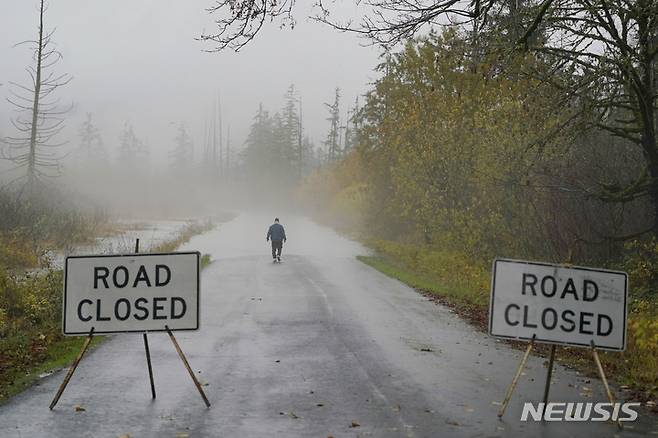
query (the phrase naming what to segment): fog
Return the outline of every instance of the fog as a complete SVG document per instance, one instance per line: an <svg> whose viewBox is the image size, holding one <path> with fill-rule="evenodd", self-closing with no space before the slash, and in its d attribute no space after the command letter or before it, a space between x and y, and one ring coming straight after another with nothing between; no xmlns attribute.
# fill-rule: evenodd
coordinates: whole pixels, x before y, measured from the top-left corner
<svg viewBox="0 0 658 438"><path fill-rule="evenodd" d="M63 57L53 71L73 75L72 82L56 91L62 106L73 105L65 117L65 127L56 139L67 143L59 151L68 156L61 161L63 178L54 179L89 195L91 186L106 192L116 192L122 179L126 183L118 194L129 197L132 185L119 175L112 182L100 181L78 155L81 141L79 129L90 112L107 154L107 163L116 163L121 134L128 122L149 153L128 171L143 174L165 171L171 164L171 153L180 124L184 125L194 145L194 161L199 164L203 159L206 126L212 121L214 102L220 101L224 143L230 129L231 160L237 166L240 153L260 104L272 114L281 110L288 85L294 84L303 103L303 133L317 147L321 147L329 128L327 104L333 102L335 87L341 89L341 118L345 120L349 108L375 78L379 49L366 45L354 35L340 33L306 18L312 10L300 3L295 11L296 25L294 29L279 29L278 23L268 23L257 38L239 52L207 53L215 47L196 39L201 33L213 31L213 17L203 9L212 5L209 0L195 0L183 2L150 0L135 2L120 0L109 2L63 1L51 0L45 15L45 30L56 29L52 40ZM30 83L25 68L34 63L28 46L13 46L18 42L36 38L38 26L38 5L36 1L5 2L2 18L3 35L0 46L0 93L4 96L0 105L0 137L15 134L10 121L15 111L4 98L10 96L10 82ZM21 175L21 170L10 172L5 170L0 176L4 182ZM350 14L352 6L337 4L336 12ZM81 166L89 179L79 180ZM179 174L177 186L186 176ZM0 166L8 168L6 160Z"/></svg>

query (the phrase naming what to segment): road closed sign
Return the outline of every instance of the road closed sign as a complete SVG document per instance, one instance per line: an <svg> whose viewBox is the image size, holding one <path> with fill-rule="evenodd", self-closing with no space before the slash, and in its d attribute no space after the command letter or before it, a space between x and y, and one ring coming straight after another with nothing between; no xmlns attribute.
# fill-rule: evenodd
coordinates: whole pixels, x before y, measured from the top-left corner
<svg viewBox="0 0 658 438"><path fill-rule="evenodd" d="M166 325L172 330L197 330L199 326L199 264L200 254L196 252L180 252L164 254L143 254L96 256L72 256L66 258L63 306L63 334L68 335L87 335L93 327L95 333L139 332L148 331L164 331Z"/></svg>
<svg viewBox="0 0 658 438"><path fill-rule="evenodd" d="M626 309L628 285L627 276L624 272L511 260L497 259L493 265L489 320L489 333L493 336L505 338L531 340L534 335L535 341L578 346L591 346L591 341L599 349L624 351L626 340Z"/></svg>

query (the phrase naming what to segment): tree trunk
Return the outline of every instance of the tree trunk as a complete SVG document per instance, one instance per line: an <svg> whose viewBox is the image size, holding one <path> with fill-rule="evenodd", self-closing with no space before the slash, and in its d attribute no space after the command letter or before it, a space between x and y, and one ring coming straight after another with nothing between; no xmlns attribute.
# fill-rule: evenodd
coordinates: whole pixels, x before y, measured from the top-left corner
<svg viewBox="0 0 658 438"><path fill-rule="evenodd" d="M40 10L39 33L37 53L37 62L35 79L34 96L32 112L32 119L28 160L28 184L31 188L34 184L36 176L36 160L37 134L39 110L39 102L41 86L42 54L43 56L43 25L44 1L41 0L40 5Z"/></svg>

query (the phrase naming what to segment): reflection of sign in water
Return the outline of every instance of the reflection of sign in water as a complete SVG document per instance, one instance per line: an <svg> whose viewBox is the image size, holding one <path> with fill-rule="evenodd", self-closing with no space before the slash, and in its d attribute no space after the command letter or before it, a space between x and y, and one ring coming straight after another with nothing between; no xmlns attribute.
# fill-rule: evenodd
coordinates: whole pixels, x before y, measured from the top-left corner
<svg viewBox="0 0 658 438"><path fill-rule="evenodd" d="M93 326L96 333L164 331L166 325L172 330L197 330L199 325L199 252L181 252L165 254L136 254L120 256L67 256L65 267L65 279L63 332L67 335L77 335L88 334Z"/></svg>
<svg viewBox="0 0 658 438"><path fill-rule="evenodd" d="M520 339L532 339L535 335L535 341L590 347L592 340L599 349L620 350L625 349L626 331L626 304L628 283L627 274L623 272L510 260L495 260L493 267L489 322L489 333L493 336Z"/></svg>

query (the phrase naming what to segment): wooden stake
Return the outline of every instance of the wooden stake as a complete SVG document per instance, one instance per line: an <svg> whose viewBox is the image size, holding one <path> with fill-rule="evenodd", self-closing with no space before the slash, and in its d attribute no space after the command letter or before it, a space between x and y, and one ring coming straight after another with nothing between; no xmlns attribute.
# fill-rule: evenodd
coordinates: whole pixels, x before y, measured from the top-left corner
<svg viewBox="0 0 658 438"><path fill-rule="evenodd" d="M611 404L614 404L614 398L610 388L603 368L597 351L593 340L591 340L590 343L595 363L596 363L599 374L602 381L604 385L608 399ZM624 428L623 427L620 421L617 419L617 424L620 429Z"/></svg>
<svg viewBox="0 0 658 438"><path fill-rule="evenodd" d="M68 384L81 360L88 348L91 341L93 337L94 327L92 327L86 339L80 352L74 361L69 369L67 374L65 377L49 407L50 410L52 410L58 402L61 396Z"/></svg>
<svg viewBox="0 0 658 438"><path fill-rule="evenodd" d="M503 416L507 406L511 398L513 391L524 368L534 344L535 335L530 341L520 363L516 373L508 389L501 407L498 413L499 418Z"/></svg>
<svg viewBox="0 0 658 438"><path fill-rule="evenodd" d="M545 385L543 401L544 405L542 412L542 419L543 417L543 413L545 412L546 406L548 402L548 397L550 389L552 374L554 363L556 349L557 345L552 343L550 353L547 373L547 377Z"/></svg>
<svg viewBox="0 0 658 438"><path fill-rule="evenodd" d="M144 344L148 370L152 396L152 400L156 398L156 394L154 382L154 378L153 373L149 346L147 332L143 332L143 340ZM139 247L140 239L137 237L135 245L135 253L139 253Z"/></svg>
<svg viewBox="0 0 658 438"><path fill-rule="evenodd" d="M209 408L211 405L206 396L201 385L190 366L188 362L173 333L167 325L164 326L173 344L190 376L194 382L197 388L207 407Z"/></svg>
<svg viewBox="0 0 658 438"><path fill-rule="evenodd" d="M151 389L152 399L156 399L156 393L155 389L153 372L152 367L147 332L143 332L143 338L148 369Z"/></svg>

